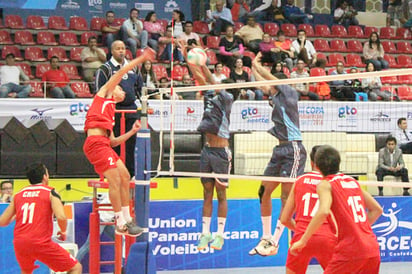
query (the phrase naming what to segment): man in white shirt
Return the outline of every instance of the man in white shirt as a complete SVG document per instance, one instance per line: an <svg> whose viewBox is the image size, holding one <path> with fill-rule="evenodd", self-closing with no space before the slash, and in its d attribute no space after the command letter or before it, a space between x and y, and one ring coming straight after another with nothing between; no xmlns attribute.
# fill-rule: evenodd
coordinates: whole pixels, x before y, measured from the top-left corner
<svg viewBox="0 0 412 274"><path fill-rule="evenodd" d="M189 21L186 21L184 25L184 32L177 38L180 40L186 45L187 51L191 50L193 48L197 47L201 47L200 38L198 34L192 31L193 29L193 22Z"/></svg>
<svg viewBox="0 0 412 274"><path fill-rule="evenodd" d="M147 47L148 41L148 32L143 29L143 24L138 18L139 14L139 10L135 8L131 8L129 15L129 18L123 23L121 32L123 37L123 41L127 44L131 51L133 56L136 57L137 46L143 49Z"/></svg>
<svg viewBox="0 0 412 274"><path fill-rule="evenodd" d="M231 25L232 27L234 25L232 18L231 10L226 7L224 7L224 1L222 0L218 0L216 3L216 11L213 11L208 19L208 21L214 22L213 30L209 33L214 36L218 36L223 32L225 31L227 26Z"/></svg>
<svg viewBox="0 0 412 274"><path fill-rule="evenodd" d="M403 154L412 154L412 136L408 130L407 131L407 127L408 127L406 118L403 117L398 119L397 123L398 127L392 134L392 136L396 138L399 148L402 150Z"/></svg>
<svg viewBox="0 0 412 274"><path fill-rule="evenodd" d="M315 49L311 41L307 40L306 34L306 30L300 29L302 30L298 30L297 36L297 40L293 41L291 46L294 51L296 52L297 56L297 58L302 60L309 66L313 66L316 64L317 58L317 54Z"/></svg>
<svg viewBox="0 0 412 274"><path fill-rule="evenodd" d="M93 36L88 39L88 47L84 48L81 53L82 66L83 72L83 77L84 81L89 82L87 83L93 82L94 75L98 68L106 62L106 56L105 52L101 49L97 47L97 38Z"/></svg>
<svg viewBox="0 0 412 274"><path fill-rule="evenodd" d="M397 177L401 177L402 182L409 182L408 174L408 170L405 168L405 164L403 159L402 152L396 145L396 140L394 136L389 136L386 140L386 146L380 149L378 159L378 165L376 171L377 181L383 181L384 176L390 175ZM403 196L410 196L408 189L410 188L404 188ZM379 186L379 196L383 196L383 186Z"/></svg>
<svg viewBox="0 0 412 274"><path fill-rule="evenodd" d="M6 61L6 65L0 67L0 98L12 97L13 98L26 98L32 89L30 85L28 84L29 78L23 71L21 68L15 65L15 57L13 53L7 54L5 59ZM20 84L20 80L22 80L24 84Z"/></svg>

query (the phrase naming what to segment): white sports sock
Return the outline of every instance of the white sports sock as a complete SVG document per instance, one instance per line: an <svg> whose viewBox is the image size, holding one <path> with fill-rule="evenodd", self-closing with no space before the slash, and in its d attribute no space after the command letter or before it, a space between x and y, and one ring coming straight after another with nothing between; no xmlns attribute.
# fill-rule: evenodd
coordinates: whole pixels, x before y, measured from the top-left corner
<svg viewBox="0 0 412 274"><path fill-rule="evenodd" d="M270 239L272 234L271 235L271 230L272 216L263 216L261 217L262 223L262 227L263 233L262 238L266 239Z"/></svg>
<svg viewBox="0 0 412 274"><path fill-rule="evenodd" d="M117 226L120 227L121 227L126 224L126 222L121 211L119 212L115 212L115 221Z"/></svg>
<svg viewBox="0 0 412 274"><path fill-rule="evenodd" d="M130 215L130 213L129 206L123 206L125 207L121 207L121 211L126 222L131 222L132 220L132 219Z"/></svg>
<svg viewBox="0 0 412 274"><path fill-rule="evenodd" d="M217 234L223 237L224 230L225 226L226 218L224 217L218 217L218 227Z"/></svg>
<svg viewBox="0 0 412 274"><path fill-rule="evenodd" d="M280 221L281 220L277 220L277 223L275 231L273 235L272 240L277 246L279 242L279 241L285 227Z"/></svg>
<svg viewBox="0 0 412 274"><path fill-rule="evenodd" d="M210 227L211 221L211 217L202 217L202 234L210 234Z"/></svg>

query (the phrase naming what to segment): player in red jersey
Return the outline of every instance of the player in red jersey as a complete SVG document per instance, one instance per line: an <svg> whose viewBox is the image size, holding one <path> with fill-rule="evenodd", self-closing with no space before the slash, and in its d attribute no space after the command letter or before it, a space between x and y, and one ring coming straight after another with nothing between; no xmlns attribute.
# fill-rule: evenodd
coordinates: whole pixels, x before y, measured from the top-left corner
<svg viewBox="0 0 412 274"><path fill-rule="evenodd" d="M87 137L83 147L83 151L88 159L94 166L97 173L106 177L109 183L109 195L115 215L116 223L116 233L136 237L142 233L143 229L137 226L131 219L129 205L129 191L130 175L127 169L116 153L112 148L121 144L131 137L135 135L140 128L140 122L136 121L131 130L120 136L114 137L113 131L115 108L115 104L124 100L125 93L119 85L118 85L126 73L139 64L150 59L153 55L153 51L147 48L141 56L133 60L120 69L117 73L112 76L107 83L100 88L95 97L92 104L89 109L86 117L85 130Z"/></svg>
<svg viewBox="0 0 412 274"><path fill-rule="evenodd" d="M16 194L8 207L0 217L0 226L7 226L15 217L16 221L14 232L14 246L16 258L20 266L22 273L32 273L38 266L34 265L35 261L39 260L56 272L66 272L72 274L77 274L82 272L82 266L71 254L58 244L52 241L51 238L53 231L53 215L56 216L60 231L58 234L60 240L64 241L66 237L67 220L64 212L64 208L59 196L53 188L48 186L49 176L47 168L42 164L33 164L27 168L27 176L31 185L24 188Z"/></svg>
<svg viewBox="0 0 412 274"><path fill-rule="evenodd" d="M372 231L371 226L379 217L382 213L382 208L372 197L369 193L361 189L359 183L351 177L338 172L340 163L340 157L339 153L335 148L328 146L323 146L317 150L315 157L315 163L324 178L317 186L317 192L319 196L319 208L300 240L296 242L291 246L290 251L293 254L297 254L307 245L310 238L324 222L331 212L337 222L338 236L338 241L332 259L325 270L325 274L336 273L342 274L347 273L366 273L370 274L379 273L380 260L379 247L376 237Z"/></svg>
<svg viewBox="0 0 412 274"><path fill-rule="evenodd" d="M316 187L321 181L323 177L319 172L314 162L314 156L317 150L321 146L314 146L310 154L311 163L313 172L310 172L298 177L292 188L282 213L280 220L284 225L295 232L292 239L291 243L298 241L302 236L315 213L319 204L318 195L316 191ZM314 256L318 261L324 270L332 257L333 251L335 247L337 238L334 231L336 231L335 224L332 220L331 222L324 222L321 226L310 239L305 247L301 251L298 256L288 253L286 265L286 274L306 273L309 262ZM292 218L296 212L295 219Z"/></svg>

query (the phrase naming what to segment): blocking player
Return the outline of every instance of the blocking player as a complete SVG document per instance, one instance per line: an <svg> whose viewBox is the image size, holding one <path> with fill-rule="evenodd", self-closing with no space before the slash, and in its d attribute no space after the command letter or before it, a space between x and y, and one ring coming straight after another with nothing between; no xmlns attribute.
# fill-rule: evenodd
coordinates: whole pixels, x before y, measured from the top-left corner
<svg viewBox="0 0 412 274"><path fill-rule="evenodd" d="M361 189L359 183L351 177L338 172L340 163L340 157L339 153L335 148L328 146L322 146L317 152L315 156L315 164L319 169L324 178L317 186L317 192L319 196L319 209L312 219L300 240L294 243L290 249L291 253L299 256L299 254L308 243L312 236L324 222L329 214L332 213L337 223L338 235L338 241L331 260L323 273L379 273L380 259L380 255L379 246L376 237L372 231L371 226L379 217L382 213L382 208L372 197L369 193Z"/></svg>
<svg viewBox="0 0 412 274"><path fill-rule="evenodd" d="M103 85L97 93L87 114L85 124L85 130L87 137L83 147L83 151L88 159L94 166L97 173L106 177L109 183L109 196L115 215L115 219L116 225L115 232L122 235L126 234L133 237L139 236L144 230L136 225L131 219L129 205L129 191L130 175L125 165L112 148L121 144L131 137L135 135L140 128L140 122L136 121L131 130L120 136L115 137L113 131L115 108L115 104L124 100L125 93L118 84L122 79L123 75L134 67L148 59L153 55L153 51L147 48L142 56L133 60L124 66L115 74L110 79L107 83Z"/></svg>
<svg viewBox="0 0 412 274"><path fill-rule="evenodd" d="M270 103L273 108L272 115L272 119L274 126L269 132L279 140L279 145L274 147L272 156L264 172L264 176L283 177L295 178L303 174L306 160L306 151L302 143L302 138L299 126L298 99L298 92L289 85L278 85L276 86L267 86L261 87L264 93L270 97ZM292 187L292 183L284 183L268 181L262 181L258 194L260 199L263 234L261 240L257 246L249 251L249 255L254 255L258 254L264 256L273 255L277 254L279 248L278 243L283 232L284 227L278 219L276 227L273 237L272 234L272 207L271 194L281 183L281 195L282 209ZM252 64L252 71L257 81L270 80L276 80L278 79L261 65L261 53L258 53Z"/></svg>
<svg viewBox="0 0 412 274"><path fill-rule="evenodd" d="M295 232L292 239L291 243L295 242L301 238L318 207L319 203L318 199L318 195L316 191L316 186L321 182L322 176L314 163L314 157L319 146L314 146L310 154L311 164L313 171L298 177L292 188L282 213L280 220L284 225ZM309 262L314 256L318 261L324 270L332 257L333 251L336 244L337 238L334 232L336 231L335 224L330 218L328 222L324 222L318 230L309 241L305 248L296 256L289 252L287 257L286 266L286 273L291 274L306 273Z"/></svg>
<svg viewBox="0 0 412 274"><path fill-rule="evenodd" d="M47 168L41 163L30 165L26 170L27 177L31 185L24 188L16 194L10 204L0 217L0 226L7 226L15 217L16 221L14 232L14 246L16 258L23 274L32 273L34 269L39 268L34 264L37 259L56 272L66 272L72 274L78 274L82 273L82 266L71 254L58 244L52 241L51 238L53 231L53 214L56 218L60 229L58 233L58 238L63 241L66 239L67 218L64 212L64 208L59 196L53 187L48 186L49 176Z"/></svg>

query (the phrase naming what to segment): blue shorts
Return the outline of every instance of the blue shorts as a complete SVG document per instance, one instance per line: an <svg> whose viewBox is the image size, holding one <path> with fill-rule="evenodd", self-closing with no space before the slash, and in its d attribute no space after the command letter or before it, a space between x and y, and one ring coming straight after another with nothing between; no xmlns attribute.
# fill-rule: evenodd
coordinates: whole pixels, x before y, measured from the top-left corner
<svg viewBox="0 0 412 274"><path fill-rule="evenodd" d="M285 177L296 178L304 173L305 164L307 155L306 156L306 151L301 141L292 141L274 147L273 151L272 156L264 172L264 176Z"/></svg>
<svg viewBox="0 0 412 274"><path fill-rule="evenodd" d="M231 169L231 161L232 157L230 149L226 147L212 147L204 146L204 147L201 153L200 164L200 172L203 173L229 174ZM201 182L204 183L211 182L215 181L225 186L228 186L228 179L210 178L201 178Z"/></svg>

